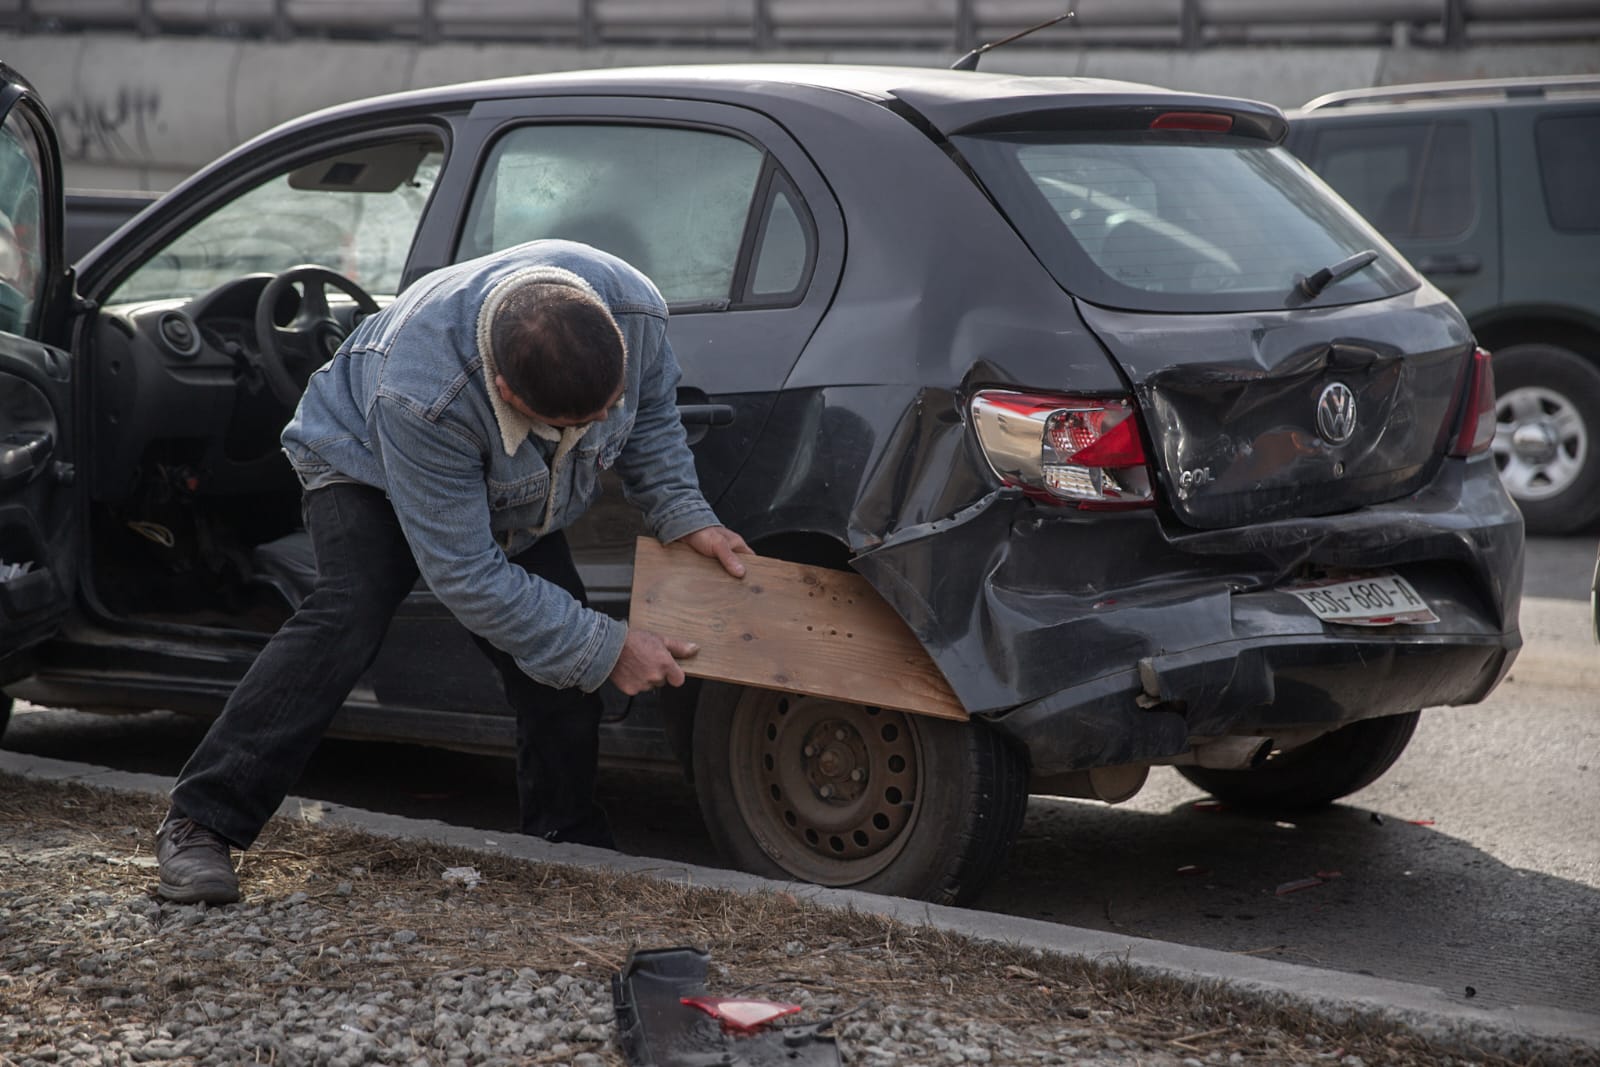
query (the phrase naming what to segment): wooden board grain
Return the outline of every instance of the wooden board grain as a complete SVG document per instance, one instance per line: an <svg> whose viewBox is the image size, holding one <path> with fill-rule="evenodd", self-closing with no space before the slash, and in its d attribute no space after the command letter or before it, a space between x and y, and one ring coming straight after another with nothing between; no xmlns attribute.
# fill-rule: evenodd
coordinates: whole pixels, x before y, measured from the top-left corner
<svg viewBox="0 0 1600 1067"><path fill-rule="evenodd" d="M748 572L742 580L727 575L718 562L701 556L685 545L664 545L644 536L637 541L629 623L661 634L698 642L701 651L682 662L686 675L842 700L964 721L968 715L944 678L902 620L861 576L762 557L743 557Z"/></svg>

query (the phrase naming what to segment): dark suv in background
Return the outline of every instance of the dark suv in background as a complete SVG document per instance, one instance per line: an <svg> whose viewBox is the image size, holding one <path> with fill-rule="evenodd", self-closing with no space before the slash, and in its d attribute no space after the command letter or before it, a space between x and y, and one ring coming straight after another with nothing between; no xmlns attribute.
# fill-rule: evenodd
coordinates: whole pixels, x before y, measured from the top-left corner
<svg viewBox="0 0 1600 1067"><path fill-rule="evenodd" d="M1600 519L1600 76L1552 79L1504 79L1355 90L1320 96L1292 115L1288 145L1377 227L1428 279L1454 299L1483 345L1492 351L1498 395L1496 437L1492 448L1504 481L1533 534L1574 533Z"/></svg>

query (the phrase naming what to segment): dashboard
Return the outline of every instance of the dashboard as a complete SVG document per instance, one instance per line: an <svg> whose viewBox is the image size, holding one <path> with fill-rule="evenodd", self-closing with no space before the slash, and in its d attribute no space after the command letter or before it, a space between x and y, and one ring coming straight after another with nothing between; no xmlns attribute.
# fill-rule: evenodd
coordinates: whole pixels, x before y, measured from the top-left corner
<svg viewBox="0 0 1600 1067"><path fill-rule="evenodd" d="M262 350L256 327L257 308L275 274L261 273L236 278L190 300L166 300L107 306L98 313L94 334L91 407L96 419L91 495L98 500L115 500L134 490L142 467L154 453L165 463L180 462L200 472L208 492L231 494L282 488L283 478L292 477L278 447L278 435L292 412L266 385L261 370ZM284 286L271 312L275 325L294 323L303 299L296 289ZM332 292L327 307L342 337L360 318L354 302ZM302 383L317 367L301 365L287 368Z"/></svg>

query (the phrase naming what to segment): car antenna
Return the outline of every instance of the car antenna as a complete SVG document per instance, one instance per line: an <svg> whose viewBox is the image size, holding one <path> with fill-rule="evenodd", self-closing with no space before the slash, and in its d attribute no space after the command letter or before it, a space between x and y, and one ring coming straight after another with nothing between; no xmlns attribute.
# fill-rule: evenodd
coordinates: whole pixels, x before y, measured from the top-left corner
<svg viewBox="0 0 1600 1067"><path fill-rule="evenodd" d="M1076 17L1075 4L1068 11L998 40L981 45L970 51L952 64L951 70L976 71L981 57L989 51L1005 45L1074 17Z"/></svg>

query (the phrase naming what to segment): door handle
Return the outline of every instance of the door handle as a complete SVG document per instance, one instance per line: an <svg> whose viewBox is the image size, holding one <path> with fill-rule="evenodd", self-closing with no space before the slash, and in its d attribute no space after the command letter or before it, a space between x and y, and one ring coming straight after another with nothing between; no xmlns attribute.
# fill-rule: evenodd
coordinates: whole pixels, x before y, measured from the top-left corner
<svg viewBox="0 0 1600 1067"><path fill-rule="evenodd" d="M734 420L734 410L730 405L705 402L678 403L677 408L680 419L685 426L686 440L689 445L694 445L701 441L712 428L730 425ZM698 399L704 399L702 395Z"/></svg>
<svg viewBox="0 0 1600 1067"><path fill-rule="evenodd" d="M701 441L712 428L730 425L734 420L735 412L731 405L714 403L704 391L692 386L680 386L676 392L677 412L685 428L687 444L694 445Z"/></svg>
<svg viewBox="0 0 1600 1067"><path fill-rule="evenodd" d="M1415 266L1426 275L1461 275L1474 274L1482 270L1482 259L1474 254L1441 254L1420 257L1413 261Z"/></svg>
<svg viewBox="0 0 1600 1067"><path fill-rule="evenodd" d="M53 452L53 435L47 432L29 434L11 433L0 437L0 491L8 491L31 481L45 466Z"/></svg>
<svg viewBox="0 0 1600 1067"><path fill-rule="evenodd" d="M734 420L734 410L732 406L724 404L702 403L704 404L678 404L677 409L681 421L686 425L709 426L721 427L731 424Z"/></svg>

